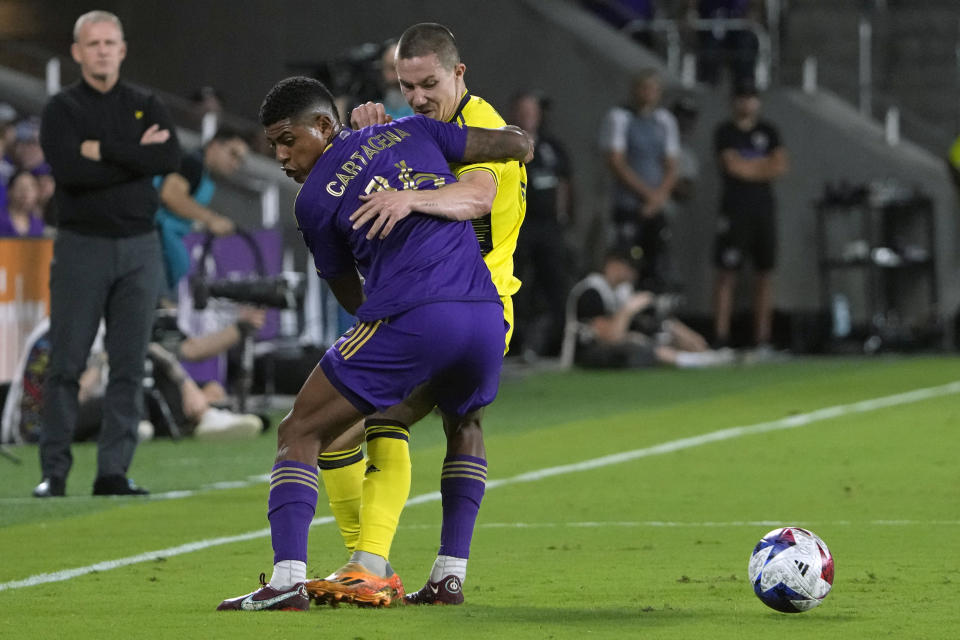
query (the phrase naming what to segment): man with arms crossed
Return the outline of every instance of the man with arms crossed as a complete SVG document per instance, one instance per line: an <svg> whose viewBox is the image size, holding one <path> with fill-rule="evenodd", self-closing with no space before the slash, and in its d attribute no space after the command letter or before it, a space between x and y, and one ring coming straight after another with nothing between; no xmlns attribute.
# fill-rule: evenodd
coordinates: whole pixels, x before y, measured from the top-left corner
<svg viewBox="0 0 960 640"><path fill-rule="evenodd" d="M51 360L44 396L40 453L43 481L33 492L36 497L64 496L66 478L72 464L70 445L77 421L79 378L84 369L102 317L106 324L105 344L111 370L103 403L104 418L98 441L97 475L93 488L94 495L144 495L147 491L131 483L126 475L137 443L137 429L142 411L142 384L147 348L160 285L162 258L153 220L158 201L151 177L178 169L179 149L168 112L156 97L121 81L118 74L126 53L121 22L113 13L94 11L82 15L75 24L71 54L80 67L81 79L52 98L43 110L41 145L55 177L59 227L51 270Z"/></svg>
<svg viewBox="0 0 960 640"><path fill-rule="evenodd" d="M459 426L478 421L478 410L493 400L497 390L505 328L499 299L469 226L464 222L442 220L419 212L458 214L461 198L455 183L442 192L436 188L454 180L446 160L482 161L497 157L523 159L532 153L532 140L521 132L464 128L419 117L357 131L342 129L332 96L319 81L300 77L281 81L267 95L260 109L260 119L286 175L303 184L296 203L297 224L322 276L342 304L359 322L329 349L297 395L293 409L278 427L278 449L270 483L269 514L275 566L271 579L253 593L223 601L218 610L306 609L309 604L306 582L307 539L318 496L317 454L362 417L398 404L419 386L426 384L448 424ZM349 218L363 194L380 189L416 190L416 214L401 222L387 238L366 239L367 228L356 228ZM405 425L380 426L375 439L368 436L371 460L377 463L380 444L404 436ZM392 593L373 594L366 604L389 604Z"/></svg>
<svg viewBox="0 0 960 640"><path fill-rule="evenodd" d="M364 433L357 427L322 452L318 462L332 510L351 556L351 562L325 580L311 582L311 588L345 600L401 585L396 574L382 572L410 486L410 460L406 438L393 441L394 453L382 463L364 462L360 447ZM484 492L487 465L480 421L462 425L444 424L448 447L441 474L442 511L441 544L426 585L420 591L404 596L408 604L462 604L462 589L474 526ZM485 261L504 307L504 318L508 325L504 353L513 333L513 296L521 285L513 273L513 255L525 211L526 173L520 162L494 162L479 164L452 164L462 196L458 219L471 219ZM465 65L461 62L454 37L444 25L423 22L407 29L398 42L396 66L401 90L415 112L441 122L452 122L468 126L501 127L506 124L489 103L469 93L464 82ZM365 198L366 202L352 217L357 226L373 221L366 237L384 236L412 210L409 192L380 191ZM410 426L427 414L432 406L430 399L419 393L414 399L366 420L366 433L397 422ZM387 121L382 105L367 103L352 113L352 124L357 128Z"/></svg>

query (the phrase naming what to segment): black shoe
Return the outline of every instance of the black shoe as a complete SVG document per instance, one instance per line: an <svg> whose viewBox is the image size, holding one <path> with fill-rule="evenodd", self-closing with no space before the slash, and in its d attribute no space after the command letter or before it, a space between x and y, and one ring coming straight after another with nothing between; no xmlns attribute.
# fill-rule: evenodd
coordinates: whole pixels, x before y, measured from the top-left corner
<svg viewBox="0 0 960 640"><path fill-rule="evenodd" d="M93 488L93 495L126 495L130 496L141 495L149 495L149 490L138 486L129 479L122 475L99 476L95 481Z"/></svg>
<svg viewBox="0 0 960 640"><path fill-rule="evenodd" d="M61 478L52 477L50 478L44 478L40 484L34 489L32 495L39 498L57 497L61 497L65 496L65 480Z"/></svg>

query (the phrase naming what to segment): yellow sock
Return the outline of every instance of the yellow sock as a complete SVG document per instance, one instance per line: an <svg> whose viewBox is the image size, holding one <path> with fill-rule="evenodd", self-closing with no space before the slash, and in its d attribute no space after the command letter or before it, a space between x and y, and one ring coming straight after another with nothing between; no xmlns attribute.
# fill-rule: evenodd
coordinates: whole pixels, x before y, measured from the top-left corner
<svg viewBox="0 0 960 640"><path fill-rule="evenodd" d="M365 424L368 462L362 485L362 498L360 508L361 531L356 550L373 553L388 559L390 550L402 510L409 495L411 482L411 466L408 441L409 432L402 423L380 419L368 419Z"/></svg>
<svg viewBox="0 0 960 640"><path fill-rule="evenodd" d="M360 536L360 510L362 485L365 467L360 445L352 449L342 451L322 453L318 458L318 463L331 510L348 551L352 553L355 549Z"/></svg>

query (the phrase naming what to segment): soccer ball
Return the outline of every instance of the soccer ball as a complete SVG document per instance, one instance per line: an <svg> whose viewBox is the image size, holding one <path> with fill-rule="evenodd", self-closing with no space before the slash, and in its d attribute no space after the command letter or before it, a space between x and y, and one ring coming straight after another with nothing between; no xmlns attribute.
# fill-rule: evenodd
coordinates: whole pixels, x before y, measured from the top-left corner
<svg viewBox="0 0 960 640"><path fill-rule="evenodd" d="M784 527L769 532L758 543L751 554L748 567L749 577L758 598L769 607L785 613L796 613L809 610L819 605L831 590L834 577L834 565L833 558L826 544L811 531L797 527Z"/></svg>

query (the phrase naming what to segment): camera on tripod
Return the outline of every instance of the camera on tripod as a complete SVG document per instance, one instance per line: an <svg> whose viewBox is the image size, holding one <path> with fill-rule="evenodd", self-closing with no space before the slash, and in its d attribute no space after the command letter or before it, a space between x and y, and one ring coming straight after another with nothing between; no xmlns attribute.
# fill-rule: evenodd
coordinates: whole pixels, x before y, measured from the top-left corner
<svg viewBox="0 0 960 640"><path fill-rule="evenodd" d="M195 309L202 310L206 308L210 298L224 298L243 303L279 309L296 310L302 305L305 293L305 281L303 274L295 272L285 272L276 276L266 276L238 279L226 279L208 280L202 275L193 275L190 280L190 287Z"/></svg>

